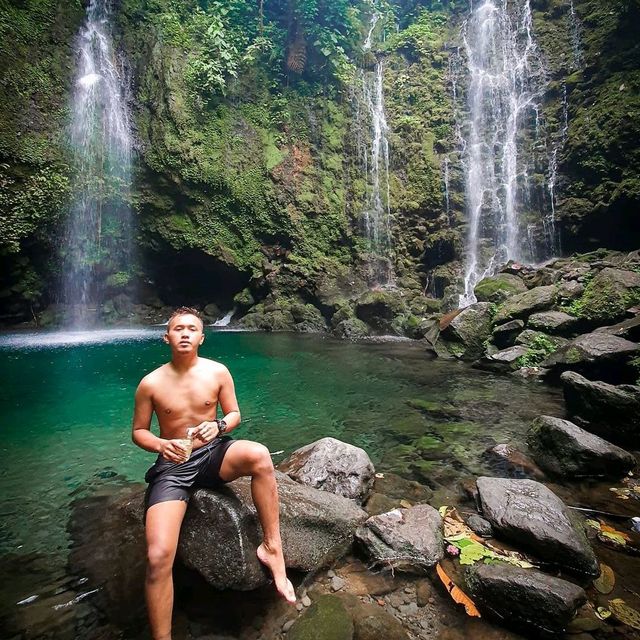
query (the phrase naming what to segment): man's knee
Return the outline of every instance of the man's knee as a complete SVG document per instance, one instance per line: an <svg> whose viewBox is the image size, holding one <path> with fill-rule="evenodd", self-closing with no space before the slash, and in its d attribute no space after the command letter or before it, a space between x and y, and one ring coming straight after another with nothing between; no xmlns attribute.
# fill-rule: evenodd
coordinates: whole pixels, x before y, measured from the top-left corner
<svg viewBox="0 0 640 640"><path fill-rule="evenodd" d="M274 467L269 450L263 445L256 443L252 443L250 447L248 447L246 454L246 459L254 474L273 473Z"/></svg>
<svg viewBox="0 0 640 640"><path fill-rule="evenodd" d="M155 578L171 572L175 553L174 549L162 543L157 543L149 545L147 552L147 561L148 573L151 578Z"/></svg>

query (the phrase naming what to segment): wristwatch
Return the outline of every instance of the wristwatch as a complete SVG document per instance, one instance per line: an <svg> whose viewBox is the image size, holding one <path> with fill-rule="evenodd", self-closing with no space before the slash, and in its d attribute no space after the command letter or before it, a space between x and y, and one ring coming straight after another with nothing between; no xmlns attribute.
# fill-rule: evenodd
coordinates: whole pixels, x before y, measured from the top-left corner
<svg viewBox="0 0 640 640"><path fill-rule="evenodd" d="M218 432L217 437L222 437L220 436L224 435L228 428L228 426L225 420L223 419L217 419L216 421L218 428Z"/></svg>

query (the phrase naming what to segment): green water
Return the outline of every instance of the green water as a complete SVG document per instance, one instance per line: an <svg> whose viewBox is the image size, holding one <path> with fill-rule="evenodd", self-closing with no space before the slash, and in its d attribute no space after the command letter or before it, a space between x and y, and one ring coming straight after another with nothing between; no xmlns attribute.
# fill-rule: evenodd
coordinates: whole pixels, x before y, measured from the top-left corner
<svg viewBox="0 0 640 640"><path fill-rule="evenodd" d="M463 364L428 360L418 343L351 344L317 336L220 332L210 331L200 354L227 364L234 378L244 422L233 436L261 441L272 451L276 462L298 447L325 436L333 436L366 449L379 470L395 471L410 477L448 486L459 477L490 471L480 456L488 446L502 441L520 442L532 418L541 413L562 414L559 393L538 383L477 371ZM94 332L90 334L17 334L0 336L0 401L2 408L2 465L0 471L0 551L3 605L0 616L5 618L32 605L15 603L65 583L65 562L71 543L67 527L73 501L108 483L140 481L155 457L133 446L130 435L133 395L140 377L165 361L169 352L161 340L163 328L126 332ZM407 403L418 399L457 406L465 415L456 419L432 419ZM46 556L46 567L28 580L14 576L16 562Z"/></svg>

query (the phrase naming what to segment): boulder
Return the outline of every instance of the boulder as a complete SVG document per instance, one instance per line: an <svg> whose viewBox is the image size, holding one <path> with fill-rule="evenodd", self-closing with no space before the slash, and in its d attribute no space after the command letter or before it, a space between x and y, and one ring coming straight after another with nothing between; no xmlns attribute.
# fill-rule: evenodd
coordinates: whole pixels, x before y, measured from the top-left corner
<svg viewBox="0 0 640 640"><path fill-rule="evenodd" d="M531 329L542 331L546 334L557 335L567 335L572 333L579 322L577 318L561 311L547 311L533 314L529 318L527 322L527 327Z"/></svg>
<svg viewBox="0 0 640 640"><path fill-rule="evenodd" d="M490 523L486 520L477 514L473 514L467 518L466 523L473 531L475 533L480 536L490 538L494 536L494 533Z"/></svg>
<svg viewBox="0 0 640 640"><path fill-rule="evenodd" d="M355 318L348 318L337 323L332 332L337 337L343 339L356 340L366 337L370 334L370 330L364 322L354 317Z"/></svg>
<svg viewBox="0 0 640 640"><path fill-rule="evenodd" d="M504 349L513 346L517 337L522 331L525 325L523 320L517 319L497 326L493 329L492 336L493 343L500 349Z"/></svg>
<svg viewBox="0 0 640 640"><path fill-rule="evenodd" d="M278 465L278 469L296 481L314 488L333 493L363 503L371 491L374 480L375 469L367 453L362 449L333 438L327 437L296 450Z"/></svg>
<svg viewBox="0 0 640 640"><path fill-rule="evenodd" d="M634 271L605 267L589 282L583 295L579 301L579 317L597 324L608 324L624 319L627 309L640 301L640 274Z"/></svg>
<svg viewBox="0 0 640 640"><path fill-rule="evenodd" d="M251 497L250 478L242 478L214 491L201 489L193 493L181 531L178 553L185 565L197 571L213 586L220 589L251 590L266 583L269 577L255 555L262 538L261 529ZM348 499L294 482L284 474L276 472L280 501L280 523L286 566L291 569L310 571L326 565L341 555L350 546L355 529L366 519L367 514Z"/></svg>
<svg viewBox="0 0 640 640"><path fill-rule="evenodd" d="M473 364L474 367L492 371L503 372L514 371L519 368L519 359L527 353L528 349L522 345L517 345L491 354L487 354Z"/></svg>
<svg viewBox="0 0 640 640"><path fill-rule="evenodd" d="M601 332L628 339L634 341L640 341L640 314L631 318L610 326L599 327L595 332Z"/></svg>
<svg viewBox="0 0 640 640"><path fill-rule="evenodd" d="M516 337L515 342L516 344L523 345L528 347L544 341L552 344L559 348L566 345L570 342L567 338L556 336L550 336L542 332L530 329L526 329Z"/></svg>
<svg viewBox="0 0 640 640"><path fill-rule="evenodd" d="M626 451L579 427L570 421L548 416L540 416L533 423L527 437L529 448L536 462L545 470L559 476L582 477L603 477L620 478L636 466L635 457Z"/></svg>
<svg viewBox="0 0 640 640"><path fill-rule="evenodd" d="M484 343L491 333L492 316L490 303L482 302L467 307L454 317L442 331L441 335L445 340L462 345L458 355L464 359L474 359L482 355L484 351Z"/></svg>
<svg viewBox="0 0 640 640"><path fill-rule="evenodd" d="M500 323L519 318L523 319L538 311L543 311L552 307L556 301L557 289L556 285L546 285L548 286L537 287L515 295L507 299L498 311L494 319L495 323Z"/></svg>
<svg viewBox="0 0 640 640"><path fill-rule="evenodd" d="M508 273L499 273L497 275L485 278L478 283L474 289L474 294L479 302L501 303L509 297L527 290L527 287L519 276Z"/></svg>
<svg viewBox="0 0 640 640"><path fill-rule="evenodd" d="M594 376L601 375L606 378L618 381L633 374L621 366L634 356L640 354L640 345L616 336L600 332L593 332L579 336L549 356L542 366L550 371L552 375L557 375L566 370L573 370L582 373L588 373Z"/></svg>
<svg viewBox="0 0 640 640"><path fill-rule="evenodd" d="M426 574L430 568L443 558L442 518L436 509L427 504L420 504L407 509L395 509L390 512L370 517L356 532L356 538L367 554L376 564L406 572L418 574Z"/></svg>
<svg viewBox="0 0 640 640"><path fill-rule="evenodd" d="M326 322L320 310L311 304L296 303L291 306L291 311L295 324L294 328L296 332L309 333L321 333L327 330Z"/></svg>
<svg viewBox="0 0 640 640"><path fill-rule="evenodd" d="M407 309L406 302L403 297L402 292L398 291L368 291L358 299L355 308L356 316L370 327L379 332L386 333L392 332L392 324L395 317L406 313Z"/></svg>
<svg viewBox="0 0 640 640"><path fill-rule="evenodd" d="M588 424L588 430L614 443L640 450L640 386L632 385L620 385L616 386L599 381L591 381L575 372L566 371L561 376L565 401L569 414L578 418L580 422Z"/></svg>
<svg viewBox="0 0 640 640"><path fill-rule="evenodd" d="M466 570L465 579L469 593L481 610L504 624L527 632L527 637L532 637L532 626L540 633L558 633L563 631L574 616L578 608L587 602L586 593L582 588L568 581L553 577L533 569L525 569L505 564L486 565L477 563Z"/></svg>
<svg viewBox="0 0 640 640"><path fill-rule="evenodd" d="M481 477L476 480L480 502L484 516L491 524L497 535L523 547L538 556L541 560L566 569L573 573L590 577L597 577L600 571L598 562L582 528L576 525L571 518L571 514L562 501L550 490L541 483L531 480L520 480L500 478Z"/></svg>

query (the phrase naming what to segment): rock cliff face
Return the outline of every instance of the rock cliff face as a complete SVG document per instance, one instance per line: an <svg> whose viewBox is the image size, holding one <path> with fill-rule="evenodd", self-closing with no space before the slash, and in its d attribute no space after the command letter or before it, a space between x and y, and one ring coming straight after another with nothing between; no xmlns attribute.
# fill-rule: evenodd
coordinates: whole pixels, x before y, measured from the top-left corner
<svg viewBox="0 0 640 640"><path fill-rule="evenodd" d="M370 252L363 234L368 189L362 149L371 143L368 123L362 119L360 72L382 62L389 157L388 193L394 278L408 302L400 332L410 334L424 314L415 297L450 295L446 306L454 308L466 237L463 171L455 151L457 143L449 60L460 44L459 28L468 8L441 3L392 3L394 16L382 14L369 51L363 49L371 12L358 3L229 3L224 13L215 1L177 8L167 1L121 0L114 11L117 46L128 68L130 107L136 143L132 204L137 214L137 258L126 278L116 278L102 319L121 321L133 300L159 309L162 304L215 304L222 310L254 311L254 325L270 328L263 315L277 313L277 329L306 323L287 320L296 306L312 304L325 318L313 317L313 327L354 325L356 302L372 283ZM531 2L535 32L549 73L542 115L549 130L560 130L566 116L566 143L557 149L557 217L563 252L599 247L629 249L640 245L638 159L637 124L640 52L633 31L639 17L636 5L619 0L605 5L594 0L538 0ZM0 296L3 300L0 322L13 323L35 317L56 300L57 242L68 207L72 166L65 140L74 61L73 43L84 15L83 3L50 1L0 8L0 30L7 35L0 46Z"/></svg>

